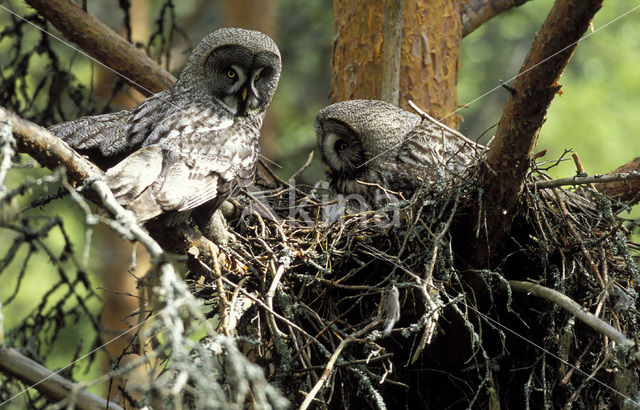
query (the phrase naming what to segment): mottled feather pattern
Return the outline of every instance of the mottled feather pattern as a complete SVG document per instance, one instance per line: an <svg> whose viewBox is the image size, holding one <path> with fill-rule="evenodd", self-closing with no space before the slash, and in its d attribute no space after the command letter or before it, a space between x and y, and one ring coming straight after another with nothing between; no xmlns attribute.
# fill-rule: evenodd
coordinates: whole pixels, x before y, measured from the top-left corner
<svg viewBox="0 0 640 410"><path fill-rule="evenodd" d="M319 112L316 122L316 131L322 159L327 166L327 174L330 184L338 193L363 195L371 205L386 202L386 190L401 193L406 199L423 184L450 180L475 164L486 148L469 140L461 134L430 119L419 116L382 101L372 100L349 100L330 105Z"/></svg>
<svg viewBox="0 0 640 410"><path fill-rule="evenodd" d="M195 48L177 82L168 90L150 97L131 110L80 119L51 127L50 130L82 153L105 164L107 180L119 202L133 212L141 222L166 213L165 223L172 224L184 220L193 208L206 204L216 207L238 186L246 186L252 182L259 153L259 136L263 117L277 87L281 68L279 51L274 42L262 33L240 29L220 29L206 37Z"/></svg>

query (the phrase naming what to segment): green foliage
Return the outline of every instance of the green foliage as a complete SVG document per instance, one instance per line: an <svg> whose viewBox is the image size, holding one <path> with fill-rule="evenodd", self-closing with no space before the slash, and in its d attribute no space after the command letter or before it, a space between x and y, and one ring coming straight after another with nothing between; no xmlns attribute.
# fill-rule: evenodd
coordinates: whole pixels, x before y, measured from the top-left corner
<svg viewBox="0 0 640 410"><path fill-rule="evenodd" d="M596 15L593 25L594 30L602 29L581 41L573 58L560 80L563 95L557 95L550 108L546 122L540 134L537 150L547 149L546 161L556 159L567 149L572 149L579 154L588 173L605 173L627 162L640 154L635 136L640 128L640 117L637 112L640 101L640 78L637 74L640 61L640 10L635 11L605 27L610 22L636 6L628 2L604 2L604 6ZM552 0L538 0L509 11L491 21L463 40L461 54L461 69L459 75L459 104L466 104L516 75L535 34L553 4ZM500 88L460 111L464 119L461 129L471 138L476 138L484 131L498 122L508 91ZM564 177L576 174L573 162L565 162L551 171L555 177ZM494 135L492 129L487 136Z"/></svg>

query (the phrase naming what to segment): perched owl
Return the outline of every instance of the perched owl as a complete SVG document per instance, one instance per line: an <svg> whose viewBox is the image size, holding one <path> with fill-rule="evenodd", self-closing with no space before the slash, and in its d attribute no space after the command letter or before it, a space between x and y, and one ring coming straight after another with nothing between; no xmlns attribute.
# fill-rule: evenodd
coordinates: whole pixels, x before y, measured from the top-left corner
<svg viewBox="0 0 640 410"><path fill-rule="evenodd" d="M191 210L206 203L216 209L236 186L247 186L252 182L259 153L259 138L263 117L277 87L281 70L281 60L278 48L271 38L259 32L233 28L224 28L211 33L198 44L189 58L177 82L169 89L148 98L134 109L103 115L82 118L53 126L49 130L64 140L79 152L87 155L99 165L106 169L107 181L119 203L135 213L139 221L143 222L162 214L166 225L173 225L185 219Z"/></svg>
<svg viewBox="0 0 640 410"><path fill-rule="evenodd" d="M374 100L351 100L330 105L319 112L315 125L321 156L326 168L329 181L333 189L342 194L360 194L371 205L387 202L391 195L398 193L407 198L424 183L450 180L454 174L458 174L476 162L478 157L486 148L469 140L459 133L435 121L406 111L386 102Z"/></svg>

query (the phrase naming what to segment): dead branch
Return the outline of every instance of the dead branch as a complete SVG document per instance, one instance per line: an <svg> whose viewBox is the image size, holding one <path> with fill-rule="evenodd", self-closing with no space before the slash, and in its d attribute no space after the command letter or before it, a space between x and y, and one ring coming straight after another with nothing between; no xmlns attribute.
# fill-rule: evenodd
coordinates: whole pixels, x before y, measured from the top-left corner
<svg viewBox="0 0 640 410"><path fill-rule="evenodd" d="M601 192L609 196L614 197L622 201L634 204L640 202L640 179L636 177L632 179L623 179L613 183L605 184L596 183L596 186L599 192ZM637 175L640 171L640 157L638 157L624 165L613 170L606 175L608 176L612 176L620 174L625 175Z"/></svg>
<svg viewBox="0 0 640 410"><path fill-rule="evenodd" d="M598 332L610 338L623 348L628 349L635 345L634 341L628 338L615 328L584 309L572 299L565 295L555 290L530 282L511 280L507 280L509 286L515 290L532 294L532 295L546 299L562 307L567 310L580 320L591 327Z"/></svg>
<svg viewBox="0 0 640 410"><path fill-rule="evenodd" d="M640 180L640 173L636 171L625 173L615 173L604 175L597 175L582 177L577 176L546 181L542 181L528 184L530 187L539 189L552 188L563 186L578 185L582 185L595 183L602 184L603 187L612 183ZM639 191L635 191L634 194L638 194ZM628 185L630 189L632 187Z"/></svg>
<svg viewBox="0 0 640 410"><path fill-rule="evenodd" d="M340 343L331 356L321 376L312 389L306 396L305 399L298 409L302 410L307 409L317 394L332 374L333 368L345 347L361 336L372 330L376 326L380 323L380 320L375 320L360 330L355 332L344 339Z"/></svg>
<svg viewBox="0 0 640 410"><path fill-rule="evenodd" d="M148 56L90 14L84 11L81 6L69 0L27 0L26 2L58 29L62 32L65 37L78 45L102 64L121 75L134 87L147 96L164 90L170 87L176 80L172 75L157 64Z"/></svg>
<svg viewBox="0 0 640 410"><path fill-rule="evenodd" d="M494 17L511 8L519 6L530 0L468 0L464 1L458 0L458 4L462 27L462 36L464 37L471 33L483 24Z"/></svg>
<svg viewBox="0 0 640 410"><path fill-rule="evenodd" d="M57 400L61 400L70 399L70 404L79 409L93 410L112 409L123 409L119 405L101 398L92 393L80 388L78 384L72 382L52 372L45 367L25 356L17 350L13 348L7 348L0 346L0 367L8 373L13 375L28 385L32 385L38 390L47 396Z"/></svg>
<svg viewBox="0 0 640 410"><path fill-rule="evenodd" d="M67 171L68 178L74 187L81 186L85 180L104 178L104 174L99 168L75 151L67 144L44 128L22 118L0 106L0 119L7 118L14 132L18 151L30 155L42 165L52 170L62 165Z"/></svg>
<svg viewBox="0 0 640 410"><path fill-rule="evenodd" d="M557 0L539 31L514 83L512 92L507 101L497 128L496 136L491 145L485 166L482 171L482 185L485 191L483 198L484 205L476 204L476 211L482 206L485 213L482 218L481 240L475 241L474 258L481 266L490 264L489 257L494 249L498 249L516 213L535 144L548 107L559 88L557 81L570 59L580 38L587 29L594 15L601 8L602 0Z"/></svg>

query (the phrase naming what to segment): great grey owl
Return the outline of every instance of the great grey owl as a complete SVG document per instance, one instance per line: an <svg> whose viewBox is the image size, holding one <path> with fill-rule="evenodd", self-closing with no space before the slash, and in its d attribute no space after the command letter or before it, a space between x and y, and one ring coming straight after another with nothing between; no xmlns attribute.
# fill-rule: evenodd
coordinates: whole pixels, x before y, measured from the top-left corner
<svg viewBox="0 0 640 410"><path fill-rule="evenodd" d="M390 197L398 193L407 198L423 184L449 180L475 163L478 157L486 148L469 140L461 134L433 120L406 111L386 102L375 100L348 100L330 105L319 112L315 125L321 155L331 187L341 194L360 194L371 206L387 202Z"/></svg>
<svg viewBox="0 0 640 410"><path fill-rule="evenodd" d="M203 204L209 204L216 209L236 186L246 186L252 182L259 153L259 138L263 117L277 87L281 70L281 60L278 48L271 38L260 32L234 28L224 28L211 33L198 44L189 58L177 82L169 89L148 98L134 109L108 114L82 118L53 126L49 130L107 170L107 181L119 203L135 213L141 223L164 213L165 224L172 225L185 219L191 210Z"/></svg>

